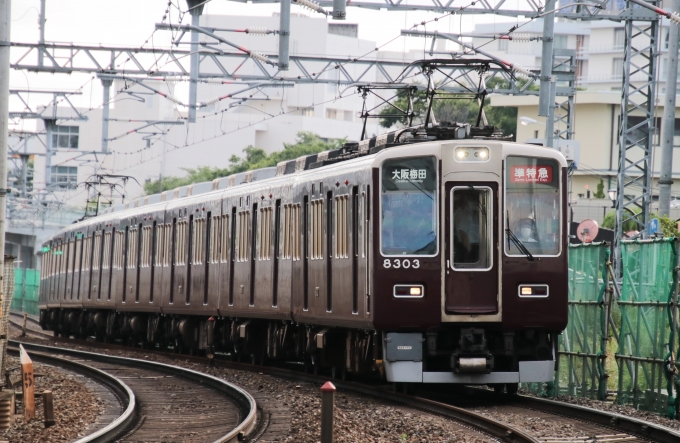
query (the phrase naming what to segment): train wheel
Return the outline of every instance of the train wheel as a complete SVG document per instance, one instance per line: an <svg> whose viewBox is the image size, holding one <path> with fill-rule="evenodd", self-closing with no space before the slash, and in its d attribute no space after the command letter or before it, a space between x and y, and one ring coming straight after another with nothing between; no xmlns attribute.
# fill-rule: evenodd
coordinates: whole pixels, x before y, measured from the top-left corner
<svg viewBox="0 0 680 443"><path fill-rule="evenodd" d="M507 384L506 385L506 393L509 395L516 395L518 391L518 383L509 383Z"/></svg>

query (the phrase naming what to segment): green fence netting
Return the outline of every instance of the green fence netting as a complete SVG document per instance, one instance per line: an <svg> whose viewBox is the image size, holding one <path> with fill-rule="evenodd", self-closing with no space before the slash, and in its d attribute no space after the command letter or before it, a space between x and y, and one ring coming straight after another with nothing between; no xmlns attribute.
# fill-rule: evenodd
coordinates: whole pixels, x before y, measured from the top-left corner
<svg viewBox="0 0 680 443"><path fill-rule="evenodd" d="M555 383L557 392L591 398L606 399L606 379L603 357L606 352L606 313L607 263L609 259L609 245L605 243L586 244L570 246L568 261L569 293L569 322L567 328L559 338L559 370L556 374Z"/></svg>
<svg viewBox="0 0 680 443"><path fill-rule="evenodd" d="M38 302L40 279L40 271L32 269L24 269L18 268L14 269L15 281L14 291L10 309L19 312L25 312L32 315L39 315Z"/></svg>
<svg viewBox="0 0 680 443"><path fill-rule="evenodd" d="M623 279L621 287L621 297L617 302L620 318L615 318L615 323L620 323L620 332L616 357L618 369L618 382L617 403L622 404L630 404L637 408L660 412L666 411L669 401L672 397L671 385L664 372L664 361L671 355L669 345L673 328L671 305L674 289L675 268L677 261L676 243L674 239L658 239L641 241L623 242L621 246Z"/></svg>

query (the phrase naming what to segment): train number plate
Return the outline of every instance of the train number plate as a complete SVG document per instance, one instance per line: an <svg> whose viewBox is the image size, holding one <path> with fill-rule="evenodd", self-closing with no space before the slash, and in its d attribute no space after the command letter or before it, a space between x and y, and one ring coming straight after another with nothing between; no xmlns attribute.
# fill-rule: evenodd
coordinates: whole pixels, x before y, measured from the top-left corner
<svg viewBox="0 0 680 443"><path fill-rule="evenodd" d="M408 268L419 269L420 265L419 259L412 259L414 260L406 259L385 259L383 263L384 268L388 269L392 268L397 269L410 269Z"/></svg>

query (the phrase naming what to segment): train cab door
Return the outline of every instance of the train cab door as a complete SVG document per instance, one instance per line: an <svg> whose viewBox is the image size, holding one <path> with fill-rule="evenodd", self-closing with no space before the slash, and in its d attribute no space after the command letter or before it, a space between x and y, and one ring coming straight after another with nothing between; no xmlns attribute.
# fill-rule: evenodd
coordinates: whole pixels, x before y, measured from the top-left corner
<svg viewBox="0 0 680 443"><path fill-rule="evenodd" d="M445 241L446 245L446 275L445 279L446 291L445 309L447 314L469 315L496 314L499 308L498 243L498 184L489 182L448 182L445 187L446 213Z"/></svg>

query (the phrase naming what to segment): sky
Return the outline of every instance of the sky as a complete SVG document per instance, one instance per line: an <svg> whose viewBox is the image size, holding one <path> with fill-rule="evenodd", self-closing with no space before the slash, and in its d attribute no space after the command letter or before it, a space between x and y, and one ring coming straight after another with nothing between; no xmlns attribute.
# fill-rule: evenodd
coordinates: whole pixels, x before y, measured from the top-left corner
<svg viewBox="0 0 680 443"><path fill-rule="evenodd" d="M140 47L153 33L155 23L160 22L168 5L168 0L46 0L46 41ZM403 51L422 47L424 39L400 37L400 29L411 27L414 23L441 17L442 13L412 11L404 12L377 11L348 7L346 23L359 23L359 38L376 42L379 46L390 41L382 50ZM90 107L100 107L102 100L102 90L99 81L91 81L91 76L84 74L66 74L31 73L23 71L12 71L10 75L10 87L26 89L57 89L71 92L82 87L82 95L70 97L75 106ZM11 12L11 41L16 42L38 43L40 0L13 0ZM279 4L251 4L219 0L210 0L204 7L204 14L218 14L270 16L279 10ZM466 16L448 17L428 25L428 30L436 29L443 32L471 31L475 23L499 22L499 31L506 31L508 19L494 16ZM187 9L186 0L172 0L171 19L174 24ZM168 46L170 32L158 32L153 35L154 46ZM29 103L32 107L52 100L49 95L31 94ZM321 15L294 4L290 11L322 17ZM33 125L32 121L24 121L19 124L23 130L30 130ZM10 103L10 110L20 111L21 104L15 100ZM16 47L11 54L15 61L18 53ZM183 22L188 23L190 19L188 13ZM453 4L468 5L459 0Z"/></svg>

